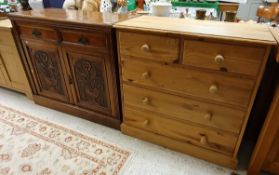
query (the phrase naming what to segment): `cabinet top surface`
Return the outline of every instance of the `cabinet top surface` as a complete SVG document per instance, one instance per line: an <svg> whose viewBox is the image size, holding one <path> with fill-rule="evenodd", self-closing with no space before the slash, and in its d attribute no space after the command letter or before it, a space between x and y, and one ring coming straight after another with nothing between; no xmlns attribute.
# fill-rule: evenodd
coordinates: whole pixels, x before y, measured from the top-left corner
<svg viewBox="0 0 279 175"><path fill-rule="evenodd" d="M44 20L60 22L77 23L82 24L93 25L97 25L110 26L115 23L129 18L133 16L133 15L120 14L112 13L108 13L92 12L88 13L76 10L68 10L53 8L49 8L45 9L39 9L28 11L23 11L14 13L10 13L9 16L11 18L18 17L28 19L33 19Z"/></svg>
<svg viewBox="0 0 279 175"><path fill-rule="evenodd" d="M3 19L5 20L0 20L0 29L8 29L12 28L12 25L9 19Z"/></svg>
<svg viewBox="0 0 279 175"><path fill-rule="evenodd" d="M264 25L256 24L237 23L233 23L214 21L207 21L188 19L184 19L164 17L144 16L139 17L120 22L113 26L120 29L134 29L144 31L150 31L162 33L168 33L192 36L198 36L211 38L235 40L246 41L257 43L272 44L276 44L276 40L270 31L269 27Z"/></svg>

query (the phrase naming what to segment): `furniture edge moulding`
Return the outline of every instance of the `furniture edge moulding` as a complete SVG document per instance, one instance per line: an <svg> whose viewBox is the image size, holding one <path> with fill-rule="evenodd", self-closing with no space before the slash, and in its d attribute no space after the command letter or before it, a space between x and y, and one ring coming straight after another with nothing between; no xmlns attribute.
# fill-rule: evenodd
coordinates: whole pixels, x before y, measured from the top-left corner
<svg viewBox="0 0 279 175"><path fill-rule="evenodd" d="M8 18L13 21L29 22L39 24L41 24L45 26L50 26L60 28L68 28L75 29L92 30L92 29L109 32L113 29L113 25L107 24L88 23L85 23L73 21L59 20L55 20L43 18L34 18L22 16L18 16L13 14L14 13L10 13L9 15L8 13ZM57 23L52 23L55 21Z"/></svg>

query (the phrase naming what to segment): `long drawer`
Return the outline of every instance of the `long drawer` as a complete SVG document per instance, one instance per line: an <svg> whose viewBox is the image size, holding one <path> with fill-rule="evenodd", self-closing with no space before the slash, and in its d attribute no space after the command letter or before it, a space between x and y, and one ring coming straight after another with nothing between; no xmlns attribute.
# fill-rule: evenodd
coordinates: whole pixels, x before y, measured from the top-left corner
<svg viewBox="0 0 279 175"><path fill-rule="evenodd" d="M167 90L202 98L214 100L219 102L247 107L249 103L250 98L254 85L254 81L252 80L235 77L226 76L218 73L214 74L215 73L204 72L197 70L168 65L161 63L145 62L134 59L126 59L122 61L122 76L124 81L128 81L130 82Z"/></svg>
<svg viewBox="0 0 279 175"><path fill-rule="evenodd" d="M124 113L125 117L124 118L124 124L141 129L147 131L168 137L182 142L201 147L219 152L230 155L233 153L237 140L237 136L232 135L225 133L191 125L181 122L165 118L152 112L136 110L126 107Z"/></svg>
<svg viewBox="0 0 279 175"><path fill-rule="evenodd" d="M176 62L179 58L179 40L174 38L166 37L162 36L158 36L143 34L129 33L119 32L119 42L120 54L127 56L143 58L152 60L157 61L172 62Z"/></svg>
<svg viewBox="0 0 279 175"><path fill-rule="evenodd" d="M252 76L257 76L261 65L262 59L265 55L266 49L261 47L256 47L218 43L206 42L202 41L184 40L183 64L202 68L206 68L221 71L227 72L244 74Z"/></svg>
<svg viewBox="0 0 279 175"><path fill-rule="evenodd" d="M231 132L238 134L240 131L245 112L207 103L203 103L198 101L185 98L156 91L149 90L145 88L141 88L125 84L123 84L124 96L124 106L132 106L141 109L153 111L167 116L172 119L177 119L181 120L190 121L198 124L215 128Z"/></svg>

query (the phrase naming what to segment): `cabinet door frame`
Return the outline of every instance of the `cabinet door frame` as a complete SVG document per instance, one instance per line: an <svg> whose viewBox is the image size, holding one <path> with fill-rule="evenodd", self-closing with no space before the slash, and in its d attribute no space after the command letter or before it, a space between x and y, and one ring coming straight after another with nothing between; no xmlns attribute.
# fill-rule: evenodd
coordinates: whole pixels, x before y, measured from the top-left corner
<svg viewBox="0 0 279 175"><path fill-rule="evenodd" d="M35 87L36 92L33 92L34 94L48 98L55 99L64 102L68 103L72 103L72 98L70 93L69 92L69 87L67 79L65 75L66 75L65 65L64 61L62 57L61 48L57 43L53 42L49 42L45 41L26 38L22 38L21 40L23 47L27 60L28 65L31 71L32 77L34 81ZM58 96L53 93L47 94L42 91L41 84L38 76L38 72L34 65L30 51L29 49L32 44L32 48L38 48L36 49L44 48L41 50L51 50L51 51L56 49L57 58L59 62L58 61L58 66L59 72L61 76L62 86L64 94L65 95L60 95ZM47 48L48 45L49 48ZM52 49L50 49L51 46Z"/></svg>
<svg viewBox="0 0 279 175"><path fill-rule="evenodd" d="M70 59L68 56L69 53L80 55L82 55L96 57L103 59L103 62L105 74L106 78L105 77L107 87L106 88L108 107L107 109L102 107L98 108L99 107L92 109L91 110L106 114L114 118L118 118L119 117L118 104L115 100L119 100L115 98L117 91L117 89L112 87L115 87L114 82L115 81L112 76L113 72L113 65L111 65L110 57L112 57L107 52L103 52L103 50L99 50L94 48L84 46L80 46L72 44L62 44L62 52L64 57L64 61L67 65L67 70L68 76L72 78L73 79L73 83L71 85L71 90L75 104L80 107L85 109L89 109L88 108L78 105L79 101L79 94L77 85L75 81L75 76L73 72Z"/></svg>
<svg viewBox="0 0 279 175"><path fill-rule="evenodd" d="M0 85L2 85L2 86L10 88L11 86L11 81L5 65L1 52L1 49L0 52L0 73L1 75L0 76L3 78L0 78Z"/></svg>

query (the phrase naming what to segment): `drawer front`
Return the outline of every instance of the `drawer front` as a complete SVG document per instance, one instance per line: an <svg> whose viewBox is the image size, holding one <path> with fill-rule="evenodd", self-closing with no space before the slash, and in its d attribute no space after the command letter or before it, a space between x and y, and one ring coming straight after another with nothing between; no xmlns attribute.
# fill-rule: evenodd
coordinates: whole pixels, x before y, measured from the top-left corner
<svg viewBox="0 0 279 175"><path fill-rule="evenodd" d="M208 129L200 127L187 124L179 121L171 120L167 118L162 117L152 112L141 111L126 107L124 113L124 124L134 127L161 135L180 141L186 143L201 147L219 152L230 155L234 152L234 150L237 140L237 136Z"/></svg>
<svg viewBox="0 0 279 175"><path fill-rule="evenodd" d="M146 110L152 111L166 115L173 119L177 119L194 122L195 123L231 132L238 134L240 131L242 123L245 113L242 111L231 109L216 105L205 103L168 94L128 85L124 84L123 86L124 94L124 102L125 106L131 106Z"/></svg>
<svg viewBox="0 0 279 175"><path fill-rule="evenodd" d="M20 33L20 34L22 37L26 37L36 39L50 40L54 40L58 41L58 39L57 32L53 29L44 27L34 26L24 25L20 25L18 26Z"/></svg>
<svg viewBox="0 0 279 175"><path fill-rule="evenodd" d="M138 57L157 61L172 62L177 62L179 57L179 40L174 38L159 36L149 35L145 34L127 33L119 32L119 34L120 54L124 56Z"/></svg>
<svg viewBox="0 0 279 175"><path fill-rule="evenodd" d="M253 88L254 84L254 81L246 79L232 77L226 76L219 74L215 74L189 69L179 67L156 63L147 63L140 61L129 59L125 59L127 60L122 60L122 76L124 81L128 81L134 83L150 86L175 92L177 92L201 98L214 100L219 102L247 107L249 103Z"/></svg>
<svg viewBox="0 0 279 175"><path fill-rule="evenodd" d="M185 40L184 43L183 64L198 67L228 72L244 74L252 76L257 76L260 68L261 63L264 58L265 54L265 48L255 47L249 47L245 46L224 44L212 43L205 42L199 41Z"/></svg>
<svg viewBox="0 0 279 175"><path fill-rule="evenodd" d="M75 44L79 44L80 45L97 47L106 48L107 46L107 42L106 35L103 33L98 32L90 34L91 33L80 32L76 31L65 30L61 31L62 37L64 42Z"/></svg>
<svg viewBox="0 0 279 175"><path fill-rule="evenodd" d="M1 30L0 31L0 45L3 46L3 45L6 46L13 46L14 48L15 44L11 31Z"/></svg>

